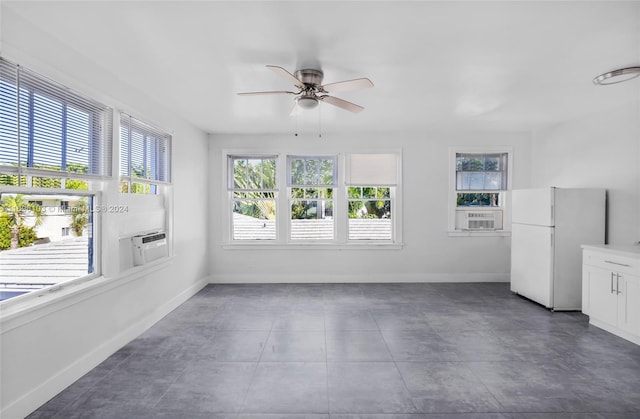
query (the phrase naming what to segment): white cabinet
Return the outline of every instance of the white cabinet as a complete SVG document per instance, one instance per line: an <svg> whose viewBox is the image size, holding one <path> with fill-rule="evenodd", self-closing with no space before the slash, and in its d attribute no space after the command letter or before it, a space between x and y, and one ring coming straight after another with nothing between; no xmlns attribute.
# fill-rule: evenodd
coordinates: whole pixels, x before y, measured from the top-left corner
<svg viewBox="0 0 640 419"><path fill-rule="evenodd" d="M609 245L593 246L584 245L583 252L582 307L585 314L589 315L590 323L638 344L640 344L640 246L613 246Z"/></svg>

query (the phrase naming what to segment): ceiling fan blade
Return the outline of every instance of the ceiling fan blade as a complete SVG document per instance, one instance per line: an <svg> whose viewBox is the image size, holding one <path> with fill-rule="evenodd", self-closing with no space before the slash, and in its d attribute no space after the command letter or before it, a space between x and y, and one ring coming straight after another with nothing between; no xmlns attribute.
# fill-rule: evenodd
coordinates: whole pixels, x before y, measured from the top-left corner
<svg viewBox="0 0 640 419"><path fill-rule="evenodd" d="M255 95L262 95L281 94L291 94L295 95L299 93L288 91L260 91L258 92L246 92L238 93L236 94L244 96Z"/></svg>
<svg viewBox="0 0 640 419"><path fill-rule="evenodd" d="M328 93L348 91L374 87L373 83L367 78L360 78L356 79L327 84L322 86L319 86L318 90L324 92Z"/></svg>
<svg viewBox="0 0 640 419"><path fill-rule="evenodd" d="M304 89L305 86L303 82L298 79L292 74L285 69L281 67L272 65L268 65L265 67L269 68L277 74L286 79L300 89Z"/></svg>
<svg viewBox="0 0 640 419"><path fill-rule="evenodd" d="M318 99L330 104L355 113L358 113L364 110L364 107L355 104L335 97L324 95L326 96L319 96Z"/></svg>

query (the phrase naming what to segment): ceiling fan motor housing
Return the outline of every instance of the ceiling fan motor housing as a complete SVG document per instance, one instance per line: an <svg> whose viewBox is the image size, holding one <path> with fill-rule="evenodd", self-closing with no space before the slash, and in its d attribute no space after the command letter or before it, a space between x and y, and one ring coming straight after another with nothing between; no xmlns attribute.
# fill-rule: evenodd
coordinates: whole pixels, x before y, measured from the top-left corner
<svg viewBox="0 0 640 419"><path fill-rule="evenodd" d="M309 69L303 69L301 70L297 70L294 74L295 77L306 85L318 86L321 85L323 78L323 73L321 70Z"/></svg>

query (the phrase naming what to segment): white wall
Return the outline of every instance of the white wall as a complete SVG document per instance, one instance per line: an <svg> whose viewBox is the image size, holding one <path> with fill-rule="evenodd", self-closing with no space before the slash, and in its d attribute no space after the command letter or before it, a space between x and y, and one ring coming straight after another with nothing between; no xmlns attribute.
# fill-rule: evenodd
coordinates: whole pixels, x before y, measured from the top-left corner
<svg viewBox="0 0 640 419"><path fill-rule="evenodd" d="M449 237L447 230L448 207L449 146L512 146L514 151L513 187L527 187L530 181L530 133L493 133L471 132L447 133L408 132L391 134L323 134L322 139L312 136L295 137L291 134L275 135L212 135L210 144L211 212L211 270L213 282L312 282L377 281L507 281L509 277L510 237ZM400 250L250 250L224 249L222 233L224 195L222 173L222 152L226 149L253 149L259 152L263 145L285 153L304 151L328 152L368 151L378 149L401 148L403 152L403 193L404 247Z"/></svg>
<svg viewBox="0 0 640 419"><path fill-rule="evenodd" d="M22 418L45 402L154 323L205 285L208 272L206 231L208 227L206 205L207 165L207 135L173 114L163 106L148 99L114 75L107 73L46 34L2 9L2 53L5 58L23 65L77 90L167 130L173 133L173 240L175 258L153 271L137 268L118 278L119 266L112 266L118 255L117 225L103 225L103 236L116 239L103 242L103 252L116 258L106 258L104 267L112 278L94 280L93 286L80 286L61 298L43 297L38 307L10 317L3 311L1 339L0 416L5 419ZM110 204L118 204L118 195L105 191Z"/></svg>
<svg viewBox="0 0 640 419"><path fill-rule="evenodd" d="M624 107L616 108L604 113L582 117L535 133L533 144L533 159L532 174L533 186L582 187L599 187L608 189L608 243L613 244L630 244L640 240L640 95L637 100ZM639 80L633 80L617 86L602 86L601 89L616 89L625 88L637 93Z"/></svg>

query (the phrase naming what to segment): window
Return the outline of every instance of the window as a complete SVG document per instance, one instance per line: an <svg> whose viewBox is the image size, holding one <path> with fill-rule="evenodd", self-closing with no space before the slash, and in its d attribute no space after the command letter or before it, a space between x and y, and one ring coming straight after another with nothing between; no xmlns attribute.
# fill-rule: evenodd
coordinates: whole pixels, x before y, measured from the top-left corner
<svg viewBox="0 0 640 419"><path fill-rule="evenodd" d="M363 187L348 187L348 240L392 240L392 235L391 210L392 212L391 187L384 187L367 186Z"/></svg>
<svg viewBox="0 0 640 419"><path fill-rule="evenodd" d="M3 268L0 272L0 300L4 300L47 287L63 283L95 273L96 268L94 217L94 207L95 195L91 193L69 193L33 194L29 192L21 193L4 193L0 194L1 209L0 222L0 262ZM69 202L68 210L63 210L60 206L60 202Z"/></svg>
<svg viewBox="0 0 640 419"><path fill-rule="evenodd" d="M458 230L503 230L503 224L506 195L509 189L509 165L510 153L505 151L479 151L475 152L457 151L454 154L454 195L455 205L454 228Z"/></svg>
<svg viewBox="0 0 640 419"><path fill-rule="evenodd" d="M232 240L273 240L277 239L276 220L277 209L276 202L278 192L276 178L276 156L228 156L228 191L231 197L232 218L231 222Z"/></svg>
<svg viewBox="0 0 640 419"><path fill-rule="evenodd" d="M402 236L400 218L396 216L400 205L401 191L399 187L400 175L400 153L338 154L282 154L275 150L271 153L262 155L239 152L222 152L226 168L226 187L228 195L228 212L224 215L228 221L224 242L230 244L288 244L316 246L400 245Z"/></svg>
<svg viewBox="0 0 640 419"><path fill-rule="evenodd" d="M125 114L121 114L120 121L120 188L122 193L151 194L159 194L159 186L170 182L170 157L171 135L152 127Z"/></svg>
<svg viewBox="0 0 640 419"><path fill-rule="evenodd" d="M97 231L94 227L98 217L94 212L95 192L112 173L112 109L28 70L0 58L0 186L10 186L0 191L0 273L0 300L11 298L47 287L97 275L98 257L94 252ZM51 191L44 194L40 189L46 189Z"/></svg>
<svg viewBox="0 0 640 419"><path fill-rule="evenodd" d="M287 165L288 171L288 182L290 189L290 236L292 240L334 240L334 188L336 176L336 157L294 156L289 156Z"/></svg>
<svg viewBox="0 0 640 419"><path fill-rule="evenodd" d="M393 241L393 204L398 176L398 157L394 154L353 154L348 156L348 169L347 173L348 195L348 240Z"/></svg>
<svg viewBox="0 0 640 419"><path fill-rule="evenodd" d="M66 180L73 177L82 178L93 176L111 176L111 138L112 110L103 105L73 92L67 88L0 58L0 184L16 186L58 188L66 188Z"/></svg>

